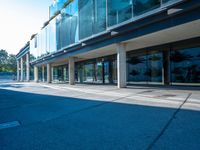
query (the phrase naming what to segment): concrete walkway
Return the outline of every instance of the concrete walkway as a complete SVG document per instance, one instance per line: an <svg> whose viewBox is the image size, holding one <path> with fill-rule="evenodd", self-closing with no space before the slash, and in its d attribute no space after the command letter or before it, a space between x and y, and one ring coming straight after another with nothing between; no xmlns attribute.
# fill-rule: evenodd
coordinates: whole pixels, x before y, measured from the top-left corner
<svg viewBox="0 0 200 150"><path fill-rule="evenodd" d="M131 149L168 149L195 150L200 148L200 92L198 88L182 88L156 87L132 86L125 89L117 89L116 86L92 85L78 85L72 86L61 84L55 84L2 82L0 85L0 149L3 150L50 149L54 150L79 149L84 150L91 149L108 150L113 149L118 150Z"/></svg>

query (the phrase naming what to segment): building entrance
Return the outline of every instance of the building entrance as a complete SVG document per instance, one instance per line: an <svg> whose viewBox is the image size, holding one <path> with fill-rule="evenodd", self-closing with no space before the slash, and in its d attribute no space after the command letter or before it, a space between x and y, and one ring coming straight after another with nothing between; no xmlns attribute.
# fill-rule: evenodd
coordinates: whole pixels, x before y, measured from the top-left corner
<svg viewBox="0 0 200 150"><path fill-rule="evenodd" d="M111 84L117 82L116 75L117 70L116 63L116 59L113 59L113 57L109 57L107 58L99 58L83 62L78 62L76 65L76 80L81 83L86 83L103 84Z"/></svg>

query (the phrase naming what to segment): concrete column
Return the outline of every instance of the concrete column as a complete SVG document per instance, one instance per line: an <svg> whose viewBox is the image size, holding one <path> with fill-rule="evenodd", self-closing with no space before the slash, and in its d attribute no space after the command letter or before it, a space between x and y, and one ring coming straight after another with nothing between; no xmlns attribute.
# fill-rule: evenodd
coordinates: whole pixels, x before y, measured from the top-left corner
<svg viewBox="0 0 200 150"><path fill-rule="evenodd" d="M69 83L70 85L74 85L75 83L75 65L74 58L72 57L70 58L69 59L69 68L68 66L69 70Z"/></svg>
<svg viewBox="0 0 200 150"><path fill-rule="evenodd" d="M63 77L65 78L63 78L66 83L67 75L67 70L64 66L63 71Z"/></svg>
<svg viewBox="0 0 200 150"><path fill-rule="evenodd" d="M118 44L117 45L117 70L118 84L118 88L122 88L126 87L126 81L127 83L126 75L127 71L126 70L126 49L125 51L126 47L125 44L120 44L122 43Z"/></svg>
<svg viewBox="0 0 200 150"><path fill-rule="evenodd" d="M24 77L23 74L24 76L23 71L23 56L21 59L21 77L20 81L23 81Z"/></svg>
<svg viewBox="0 0 200 150"><path fill-rule="evenodd" d="M164 50L163 53L163 70L162 68L163 76L162 77L164 85L170 85L171 80L170 77L170 51L168 50Z"/></svg>
<svg viewBox="0 0 200 150"><path fill-rule="evenodd" d="M42 81L45 82L45 66L42 66Z"/></svg>
<svg viewBox="0 0 200 150"><path fill-rule="evenodd" d="M37 82L38 82L38 67L36 66L34 66L34 81Z"/></svg>
<svg viewBox="0 0 200 150"><path fill-rule="evenodd" d="M51 64L47 64L47 83L51 83L52 77L52 73Z"/></svg>
<svg viewBox="0 0 200 150"><path fill-rule="evenodd" d="M20 81L20 63L18 59L17 62L17 81Z"/></svg>
<svg viewBox="0 0 200 150"><path fill-rule="evenodd" d="M30 57L28 52L26 55L26 80L29 81L30 81Z"/></svg>
<svg viewBox="0 0 200 150"><path fill-rule="evenodd" d="M54 66L51 66L51 81L55 80L54 79Z"/></svg>

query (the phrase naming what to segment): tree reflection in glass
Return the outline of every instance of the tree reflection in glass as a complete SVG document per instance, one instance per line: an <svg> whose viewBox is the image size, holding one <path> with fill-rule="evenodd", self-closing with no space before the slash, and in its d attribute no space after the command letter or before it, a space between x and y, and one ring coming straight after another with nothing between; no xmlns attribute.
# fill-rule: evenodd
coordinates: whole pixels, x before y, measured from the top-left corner
<svg viewBox="0 0 200 150"><path fill-rule="evenodd" d="M171 52L171 68L172 78L172 82L179 83L200 83L200 48L196 47L198 48L191 48L180 50L176 50Z"/></svg>

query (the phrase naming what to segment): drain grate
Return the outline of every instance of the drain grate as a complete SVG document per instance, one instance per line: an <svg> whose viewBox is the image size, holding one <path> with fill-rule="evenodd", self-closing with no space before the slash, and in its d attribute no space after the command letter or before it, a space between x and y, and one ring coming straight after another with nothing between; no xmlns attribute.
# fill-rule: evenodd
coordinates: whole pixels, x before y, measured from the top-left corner
<svg viewBox="0 0 200 150"><path fill-rule="evenodd" d="M176 97L178 95L167 94L165 95L155 96L158 97L162 97L160 98L164 97L162 98L167 97L165 98L170 97Z"/></svg>
<svg viewBox="0 0 200 150"><path fill-rule="evenodd" d="M148 90L140 92L138 94L150 93L154 91L155 90Z"/></svg>
<svg viewBox="0 0 200 150"><path fill-rule="evenodd" d="M13 122L8 122L0 124L0 130L14 127L20 126L20 125L19 121L11 121Z"/></svg>

